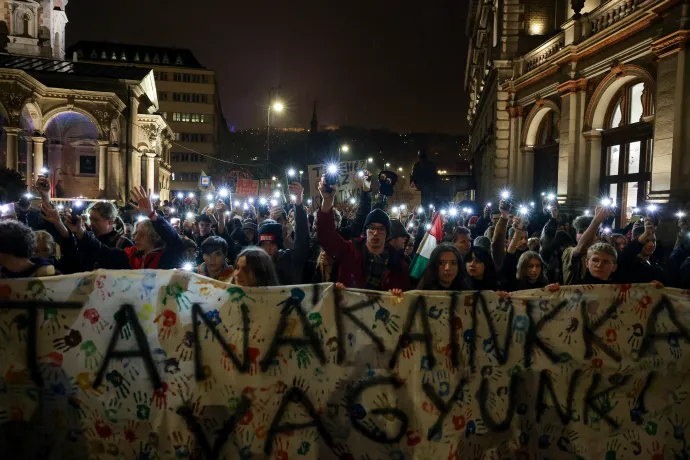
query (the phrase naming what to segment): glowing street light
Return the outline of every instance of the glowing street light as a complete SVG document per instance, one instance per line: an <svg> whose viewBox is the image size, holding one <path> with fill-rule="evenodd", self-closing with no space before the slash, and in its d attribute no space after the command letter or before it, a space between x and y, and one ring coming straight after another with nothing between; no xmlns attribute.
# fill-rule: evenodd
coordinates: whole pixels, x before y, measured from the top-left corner
<svg viewBox="0 0 690 460"><path fill-rule="evenodd" d="M340 146L340 149L341 151L346 153L350 151L349 146L350 145L344 144Z"/></svg>
<svg viewBox="0 0 690 460"><path fill-rule="evenodd" d="M284 109L284 105L282 102L278 101L279 102L275 102L272 107L274 111L278 112L282 112Z"/></svg>
<svg viewBox="0 0 690 460"><path fill-rule="evenodd" d="M390 163L385 163L385 165L386 167L390 167Z"/></svg>
<svg viewBox="0 0 690 460"><path fill-rule="evenodd" d="M370 163L374 161L373 158L369 157L367 160L367 162L371 162Z"/></svg>
<svg viewBox="0 0 690 460"><path fill-rule="evenodd" d="M295 169L291 168L287 171L288 177L294 177L296 173Z"/></svg>

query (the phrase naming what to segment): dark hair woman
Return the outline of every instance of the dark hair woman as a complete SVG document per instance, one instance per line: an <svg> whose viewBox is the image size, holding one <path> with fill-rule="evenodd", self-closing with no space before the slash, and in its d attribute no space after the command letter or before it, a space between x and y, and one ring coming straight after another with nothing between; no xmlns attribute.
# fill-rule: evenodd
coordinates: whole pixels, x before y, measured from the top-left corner
<svg viewBox="0 0 690 460"><path fill-rule="evenodd" d="M417 287L418 290L459 290L468 289L463 261L459 251L454 245L447 243L442 243L433 250L430 256L429 264L423 274Z"/></svg>
<svg viewBox="0 0 690 460"><path fill-rule="evenodd" d="M465 266L468 276L467 278L470 289L475 290L496 290L498 285L498 277L494 262L490 252L480 247L472 246L465 258Z"/></svg>
<svg viewBox="0 0 690 460"><path fill-rule="evenodd" d="M234 279L231 283L244 287L255 287L278 286L279 282L274 263L269 255L262 249L258 247L246 247L238 256L235 265Z"/></svg>

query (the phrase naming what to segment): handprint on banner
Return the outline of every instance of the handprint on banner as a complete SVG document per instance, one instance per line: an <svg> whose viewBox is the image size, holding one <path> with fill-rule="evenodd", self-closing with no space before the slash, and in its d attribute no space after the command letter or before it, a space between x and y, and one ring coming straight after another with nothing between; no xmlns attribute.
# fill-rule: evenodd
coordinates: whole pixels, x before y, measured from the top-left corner
<svg viewBox="0 0 690 460"><path fill-rule="evenodd" d="M631 352L635 353L638 350L644 335L644 327L639 323L635 323L632 327L632 332L628 339L628 344L632 347Z"/></svg>
<svg viewBox="0 0 690 460"><path fill-rule="evenodd" d="M396 314L391 314L389 310L379 304L375 313L374 324L372 325L372 329L376 329L379 321L382 323L384 328L389 335L392 335L399 332L400 328L398 323L400 319L400 316Z"/></svg>
<svg viewBox="0 0 690 460"><path fill-rule="evenodd" d="M43 319L40 325L40 330L49 329L55 335L62 327L61 320L67 319L65 315L57 312L59 311L55 308L43 308Z"/></svg>
<svg viewBox="0 0 690 460"><path fill-rule="evenodd" d="M188 433L186 437L182 432L178 431L173 431L171 437L168 437L174 449L174 453L176 458L189 458L191 450L190 449L192 442L193 436Z"/></svg>
<svg viewBox="0 0 690 460"><path fill-rule="evenodd" d="M93 388L93 380L88 372L83 372L76 375L75 382L78 388L86 395L90 397L94 397L99 398L103 393L103 391Z"/></svg>
<svg viewBox="0 0 690 460"><path fill-rule="evenodd" d="M247 296L247 295L242 288L233 286L227 289L226 291L229 295L231 302L235 303L240 302L246 298L252 302L256 302L254 298Z"/></svg>
<svg viewBox="0 0 690 460"><path fill-rule="evenodd" d="M680 338L679 334L674 334L669 334L667 339L669 347L669 350L672 356L677 360L681 358L683 354L683 350L680 346L679 339Z"/></svg>
<svg viewBox="0 0 690 460"><path fill-rule="evenodd" d="M106 390L109 391L114 390L118 398L124 398L128 396L130 392L130 384L117 370L113 370L105 374L107 375L105 377L108 383L106 386Z"/></svg>
<svg viewBox="0 0 690 460"><path fill-rule="evenodd" d="M635 310L639 316L641 320L646 320L648 315L648 309L652 303L653 299L650 296L646 295L642 296L638 304L636 305Z"/></svg>
<svg viewBox="0 0 690 460"><path fill-rule="evenodd" d="M120 337L125 340L129 340L132 335L132 330L131 323L127 320L125 310L120 309L115 313L113 318L116 324L111 327L111 331L120 321L124 321L124 326L120 330Z"/></svg>
<svg viewBox="0 0 690 460"><path fill-rule="evenodd" d="M162 303L165 307L171 297L175 300L178 307L178 311L190 310L191 306L191 302L186 294L185 295L186 290L178 283L174 283L171 285L167 285L165 288L165 296L162 300Z"/></svg>
<svg viewBox="0 0 690 460"><path fill-rule="evenodd" d="M137 391L133 393L133 398L136 405L136 415L138 420L148 420L150 415L151 405L152 399L149 398L146 392Z"/></svg>
<svg viewBox="0 0 690 460"><path fill-rule="evenodd" d="M299 369L307 368L311 366L311 362L313 355L310 350L309 346L303 345L293 345L293 349L288 353L288 359L293 359L293 353L297 361Z"/></svg>
<svg viewBox="0 0 690 460"><path fill-rule="evenodd" d="M525 343L527 331L529 327L529 318L524 315L516 315L513 321L513 326L515 337L517 343L521 344Z"/></svg>
<svg viewBox="0 0 690 460"><path fill-rule="evenodd" d="M123 403L119 398L111 398L107 404L105 401L102 401L105 416L109 422L113 424L117 424L119 420L117 415L119 411L122 407Z"/></svg>
<svg viewBox="0 0 690 460"><path fill-rule="evenodd" d="M106 289L106 282L107 276L102 275L96 278L95 284L98 291L100 295L102 301L104 301L108 298L112 297L115 293L114 291L110 291Z"/></svg>
<svg viewBox="0 0 690 460"><path fill-rule="evenodd" d="M318 312L312 312L308 314L308 318L310 322L312 329L315 331L321 341L328 333L328 331L324 325L322 315Z"/></svg>
<svg viewBox="0 0 690 460"><path fill-rule="evenodd" d="M187 361L191 359L193 352L193 346L196 339L193 331L186 331L180 343L176 348L176 352L179 353L180 359L182 361Z"/></svg>
<svg viewBox="0 0 690 460"><path fill-rule="evenodd" d="M411 340L410 334L404 334L400 336L400 342L402 353L403 359L409 359L413 357L416 351L415 342ZM400 363L397 364L400 365Z"/></svg>
<svg viewBox="0 0 690 460"><path fill-rule="evenodd" d="M84 310L83 316L90 325L91 325L93 330L97 333L101 332L111 324L104 320L103 320L98 312L95 308L88 308Z"/></svg>
<svg viewBox="0 0 690 460"><path fill-rule="evenodd" d="M171 391L167 382L162 382L162 386L158 389L155 389L153 393L153 401L158 409L167 409L167 394L170 393L173 395L176 395L176 393Z"/></svg>
<svg viewBox="0 0 690 460"><path fill-rule="evenodd" d="M95 370L98 365L103 358L103 355L98 350L95 344L92 340L87 340L81 344L80 349L80 354L84 354L84 363L85 367L91 370Z"/></svg>
<svg viewBox="0 0 690 460"><path fill-rule="evenodd" d="M222 322L219 311L217 309L213 309L208 311L203 314L209 322L213 325L215 329L219 332L219 327L220 325L227 335L228 332L229 334L229 330ZM211 330L207 327L206 330L204 340L208 340ZM198 320L196 324L202 325L203 324L202 320ZM215 336L211 336L213 341L215 341Z"/></svg>
<svg viewBox="0 0 690 460"><path fill-rule="evenodd" d="M143 305L141 309L137 313L137 317L143 325L144 330L146 334L150 334L152 330L152 327L150 323L150 318L154 315L155 311L153 305L147 303Z"/></svg>
<svg viewBox="0 0 690 460"><path fill-rule="evenodd" d="M564 344L571 345L572 341L573 334L575 334L579 327L579 320L575 317L571 317L569 324L564 331L560 332L558 336L562 338Z"/></svg>
<svg viewBox="0 0 690 460"><path fill-rule="evenodd" d="M55 338L53 342L56 349L64 353L81 344L82 340L82 334L77 330L71 329L67 335L61 338L56 339Z"/></svg>
<svg viewBox="0 0 690 460"><path fill-rule="evenodd" d="M51 293L55 292L51 289L47 289L42 281L37 279L33 279L27 283L24 296L24 300L41 300L52 301L53 299L47 295Z"/></svg>
<svg viewBox="0 0 690 460"><path fill-rule="evenodd" d="M161 340L168 339L170 338L172 332L172 328L177 324L177 315L173 310L167 309L160 314L155 318L154 323L159 324L159 331L158 335Z"/></svg>
<svg viewBox="0 0 690 460"><path fill-rule="evenodd" d="M623 302L627 302L628 299L631 293L632 288L632 284L621 284L616 287L617 290L619 290L618 297L618 301Z"/></svg>
<svg viewBox="0 0 690 460"><path fill-rule="evenodd" d="M639 456L642 451L642 447L640 441L639 432L631 430L623 434L624 439L630 444L630 447L626 447L626 450L632 452L635 456Z"/></svg>
<svg viewBox="0 0 690 460"><path fill-rule="evenodd" d="M141 299L147 299L151 297L155 293L156 285L156 271L146 271L142 279L142 290Z"/></svg>

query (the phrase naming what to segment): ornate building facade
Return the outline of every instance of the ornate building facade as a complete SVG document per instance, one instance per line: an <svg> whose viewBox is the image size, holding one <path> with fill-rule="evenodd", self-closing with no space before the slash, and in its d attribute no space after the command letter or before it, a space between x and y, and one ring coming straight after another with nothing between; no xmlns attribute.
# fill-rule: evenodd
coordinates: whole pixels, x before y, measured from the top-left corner
<svg viewBox="0 0 690 460"><path fill-rule="evenodd" d="M29 187L35 182L36 176L47 169L54 186L68 197L106 198L124 201L132 187L142 185L165 199L169 197L171 176L170 151L174 134L159 111L154 75L152 69L107 66L64 60L64 34L67 18L64 9L68 0L0 0L0 11L5 11L5 54L0 54L0 113L2 164L23 173Z"/></svg>
<svg viewBox="0 0 690 460"><path fill-rule="evenodd" d="M690 201L690 131L686 128L690 123L690 63L685 45L690 37L690 0L554 0L544 2L532 0L472 0L466 31L470 39L465 85L471 100L468 115L471 127L470 149L474 157L480 200L494 201L499 189L510 186L521 197L537 197L544 191L556 193L559 201L573 210L591 207L603 196L611 197L617 205L619 221L629 218L633 209L651 202L683 207Z"/></svg>

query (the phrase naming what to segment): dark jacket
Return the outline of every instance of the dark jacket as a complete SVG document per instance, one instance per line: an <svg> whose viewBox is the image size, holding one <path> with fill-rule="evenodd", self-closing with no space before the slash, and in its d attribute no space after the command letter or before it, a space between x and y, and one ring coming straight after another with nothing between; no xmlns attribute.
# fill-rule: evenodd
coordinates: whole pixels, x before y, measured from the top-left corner
<svg viewBox="0 0 690 460"><path fill-rule="evenodd" d="M181 260L184 250L184 246L181 238L167 220L159 218L152 222L154 228L165 244L164 248L153 252L145 256L139 253L134 246L124 250L115 248L111 248L103 244L90 232L86 232L83 238L78 241L79 252L93 258L98 263L98 268L107 269L173 269L181 267Z"/></svg>
<svg viewBox="0 0 690 460"><path fill-rule="evenodd" d="M309 254L309 248L310 244L309 235L308 220L305 207L302 205L295 205L295 229L292 249L281 249L278 253L275 263L276 269L281 285L293 285L303 283L304 268Z"/></svg>
<svg viewBox="0 0 690 460"><path fill-rule="evenodd" d="M653 256L647 261L643 260L642 258L638 257L644 245L636 239L632 239L625 247L618 260L618 266L619 276L616 278L622 283L628 284L643 283L649 283L656 280L665 283L666 281L664 271Z"/></svg>
<svg viewBox="0 0 690 460"><path fill-rule="evenodd" d="M336 232L333 214L319 211L317 229L318 239L326 253L335 260L338 265L338 281L351 288L367 289L364 247L367 238L361 237L352 241L346 241ZM399 256L398 252L387 245L386 249L389 253L388 267L382 279L381 290L386 291L393 289L410 290L409 265Z"/></svg>
<svg viewBox="0 0 690 460"><path fill-rule="evenodd" d="M683 245L678 245L673 251L666 265L666 280L669 286L684 289L690 289L690 274L689 270L690 266L690 246L688 249Z"/></svg>

